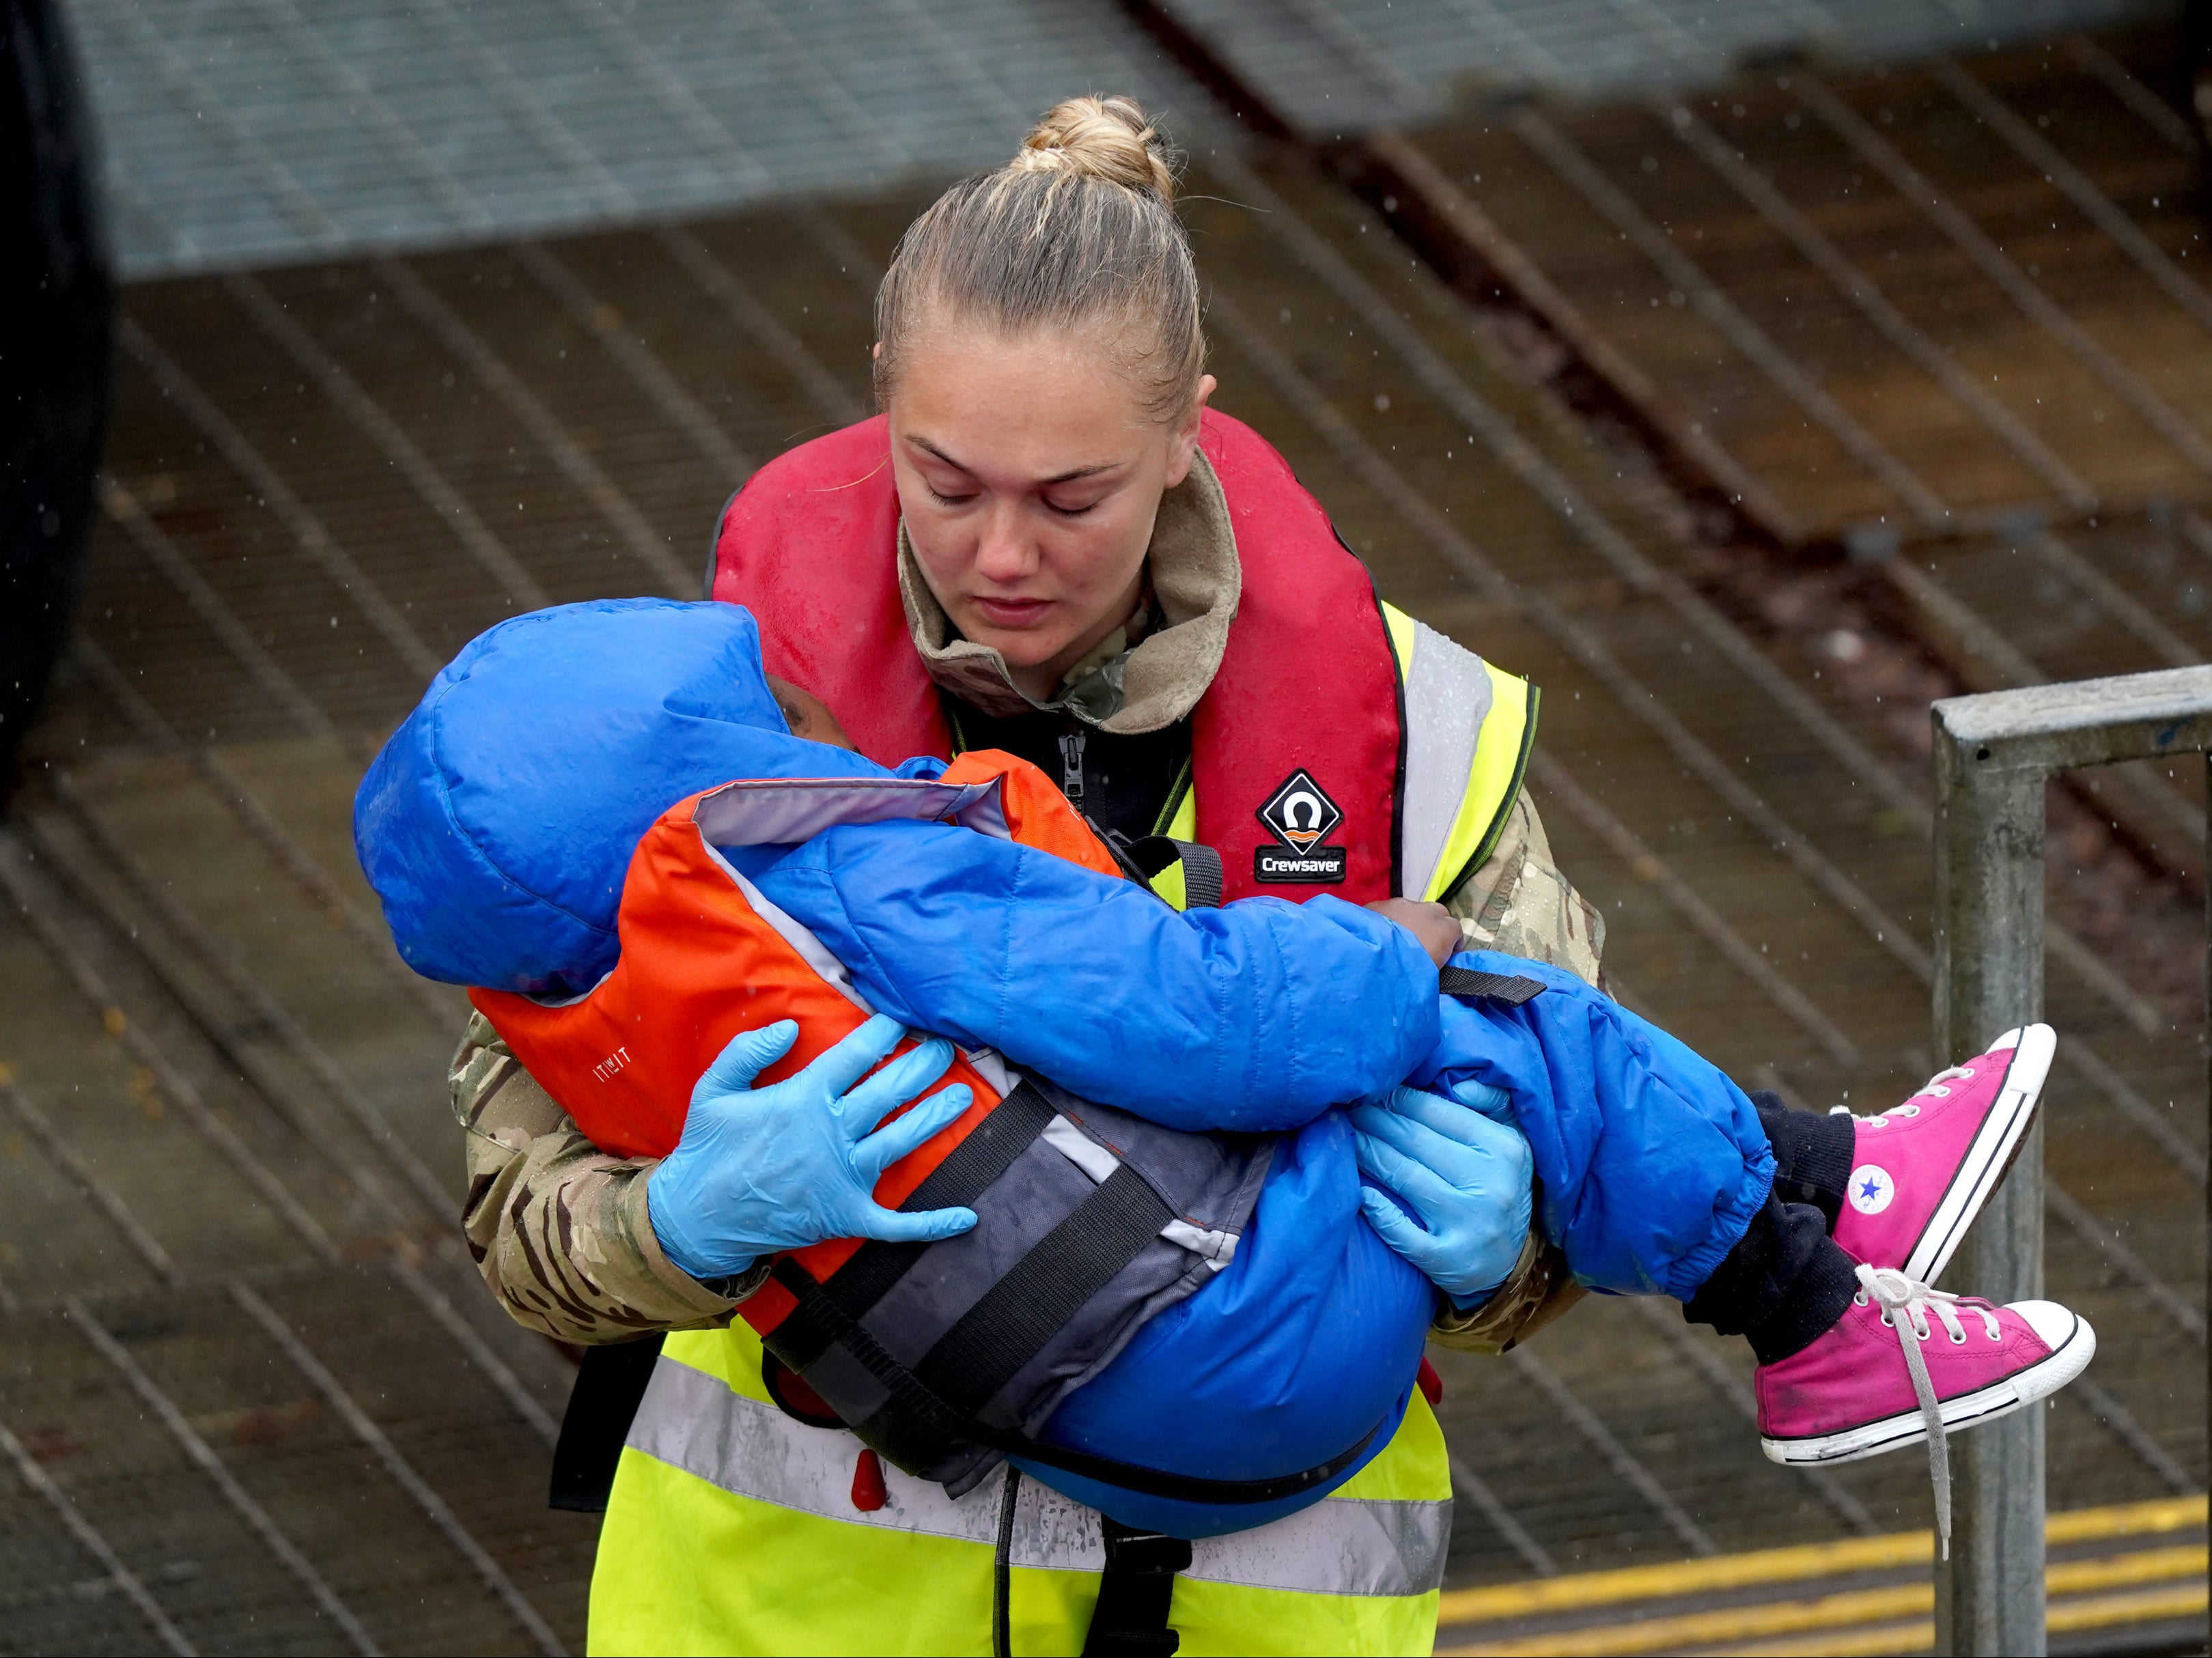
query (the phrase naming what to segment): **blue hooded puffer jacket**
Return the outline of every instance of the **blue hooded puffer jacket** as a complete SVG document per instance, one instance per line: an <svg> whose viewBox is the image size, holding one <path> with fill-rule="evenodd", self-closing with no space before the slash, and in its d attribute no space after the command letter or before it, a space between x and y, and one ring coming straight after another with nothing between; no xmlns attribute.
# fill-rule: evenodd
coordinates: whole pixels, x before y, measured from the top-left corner
<svg viewBox="0 0 2212 1658"><path fill-rule="evenodd" d="M1407 931L1328 896L1298 906L1264 898L1181 915L1133 884L1105 878L1041 852L950 825L898 823L836 828L798 847L725 849L767 897L821 938L870 1003L915 1027L1002 1053L1079 1092L1176 1127L1286 1133L1236 1257L1206 1287L1146 1323L1107 1369L1063 1401L1044 1439L1140 1464L1226 1479L1262 1477L1328 1461L1373 1427L1369 1456L1388 1442L1405 1408L1434 1303L1433 1286L1380 1242L1361 1218L1351 1135L1335 1105L1383 1094L1435 1048L1440 1024L1433 965ZM764 686L752 619L735 605L635 599L563 607L506 622L476 641L444 672L371 768L356 799L356 844L406 960L429 976L547 994L586 990L614 962L614 918L630 852L658 813L687 795L738 777L887 774L860 756L793 738ZM1132 1524L1196 1537L1262 1523L1323 1496L1217 1509L1109 1490L1037 1465L1035 1476ZM941 762L923 759L900 771L933 776Z"/></svg>
<svg viewBox="0 0 2212 1658"><path fill-rule="evenodd" d="M1452 963L1486 973L1535 977L1548 988L1520 1005L1446 1000L1438 1047L1407 1081L1439 1092L1470 1078L1508 1090L1515 1121L1529 1141L1543 1194L1540 1223L1583 1284L1613 1294L1663 1294L1687 1302L1744 1232L1772 1186L1775 1157L1750 1099L1709 1060L1570 973L1499 952L1466 951Z"/></svg>
<svg viewBox="0 0 2212 1658"><path fill-rule="evenodd" d="M647 599L593 601L526 614L488 629L435 677L417 708L374 760L356 796L355 844L404 960L433 980L553 997L586 991L611 969L618 952L614 922L630 853L657 816L687 794L742 776L884 775L882 768L854 754L793 738L764 680L755 622L738 606Z"/></svg>

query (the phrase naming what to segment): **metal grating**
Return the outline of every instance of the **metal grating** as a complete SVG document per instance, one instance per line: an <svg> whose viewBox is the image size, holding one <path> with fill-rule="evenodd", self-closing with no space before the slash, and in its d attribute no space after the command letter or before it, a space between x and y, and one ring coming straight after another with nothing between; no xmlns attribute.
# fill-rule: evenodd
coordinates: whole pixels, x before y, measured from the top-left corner
<svg viewBox="0 0 2212 1658"><path fill-rule="evenodd" d="M1018 131L1000 114L1004 105L1031 116L1063 95L1106 88L1187 109L1195 101L1182 82L1110 9L1066 0L838 0L799 8L759 0L204 0L160 6L140 0L70 0L104 144L104 180L121 270L127 278L520 237L730 209L767 197L880 187L887 179L959 173L1002 161Z"/></svg>
<svg viewBox="0 0 2212 1658"><path fill-rule="evenodd" d="M1578 100L1705 86L1724 80L1752 61L1804 53L1846 65L1914 59L1941 52L1984 51L2061 31L2172 15L2172 0L1174 0L1169 9L1205 35L1298 131L1320 138L1435 118L1456 103L1528 88Z"/></svg>

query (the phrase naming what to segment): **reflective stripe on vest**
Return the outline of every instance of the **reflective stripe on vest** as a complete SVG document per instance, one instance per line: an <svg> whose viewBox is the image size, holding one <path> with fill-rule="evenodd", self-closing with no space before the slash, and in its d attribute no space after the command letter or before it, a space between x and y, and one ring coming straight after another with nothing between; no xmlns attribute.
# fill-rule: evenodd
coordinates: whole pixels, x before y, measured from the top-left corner
<svg viewBox="0 0 2212 1658"><path fill-rule="evenodd" d="M1405 776L1400 841L1403 896L1444 902L1492 853L1518 797L1536 725L1538 695L1531 683L1498 669L1437 631L1386 604L1382 607L1401 672L1405 710Z"/></svg>
<svg viewBox="0 0 2212 1658"><path fill-rule="evenodd" d="M1535 686L1490 664L1446 636L1386 603L1382 607L1405 691L1405 778L1399 829L1402 896L1446 902L1492 854L1519 795L1537 724L1538 695ZM1193 839L1197 818L1195 793L1187 770L1164 834L1175 839ZM1184 908L1182 869L1175 865L1151 881L1153 890L1178 909Z"/></svg>
<svg viewBox="0 0 2212 1658"><path fill-rule="evenodd" d="M671 1335L631 1430L606 1520L592 1593L592 1650L988 1651L992 1570L1004 1513L1002 1474L956 1502L939 1486L886 1469L887 1501L872 1512L854 1509L850 1494L859 1444L848 1432L806 1427L778 1412L760 1386L758 1339L743 1327ZM1193 1565L1177 1582L1171 1619L1186 1652L1427 1652L1449 1539L1451 1507L1440 1432L1418 1393L1393 1442L1338 1494L1272 1525L1194 1544ZM1009 1533L1015 1652L1072 1652L1080 1648L1103 1558L1097 1515L1026 1479L1018 1491ZM756 1551L771 1546L814 1556L815 1570L799 1573Z"/></svg>

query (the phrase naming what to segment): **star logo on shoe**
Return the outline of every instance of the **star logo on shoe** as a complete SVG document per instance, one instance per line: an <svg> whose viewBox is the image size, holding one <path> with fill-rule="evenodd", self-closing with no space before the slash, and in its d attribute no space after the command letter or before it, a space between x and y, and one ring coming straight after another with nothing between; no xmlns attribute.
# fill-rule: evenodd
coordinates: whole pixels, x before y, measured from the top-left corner
<svg viewBox="0 0 2212 1658"><path fill-rule="evenodd" d="M1887 1208L1896 1195L1895 1181L1887 1171L1877 1165L1865 1164L1853 1169L1847 1184L1846 1195L1852 1207L1862 1214L1876 1215Z"/></svg>

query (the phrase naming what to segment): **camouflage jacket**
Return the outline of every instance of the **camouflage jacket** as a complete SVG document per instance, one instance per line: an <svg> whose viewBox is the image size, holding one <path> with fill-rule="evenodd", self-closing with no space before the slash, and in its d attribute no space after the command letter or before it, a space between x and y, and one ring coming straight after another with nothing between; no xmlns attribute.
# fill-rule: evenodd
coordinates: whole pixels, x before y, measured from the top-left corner
<svg viewBox="0 0 2212 1658"><path fill-rule="evenodd" d="M466 1134L469 1184L463 1220L471 1250L491 1290L518 1322L562 1341L589 1345L623 1340L649 1331L721 1327L766 1271L710 1288L678 1270L662 1255L647 1214L650 1160L617 1158L599 1151L512 1055L479 1014L472 1017L449 1072L453 1110ZM1558 871L1535 807L1524 792L1492 856L1451 903L1470 944L1547 961L1599 983L1603 920ZM1433 1333L1446 1345L1492 1350L1532 1328L1563 1304L1557 1265L1534 1240L1513 1279L1490 1308L1467 1317L1447 1316ZM1500 1309L1514 1312L1502 1327Z"/></svg>

